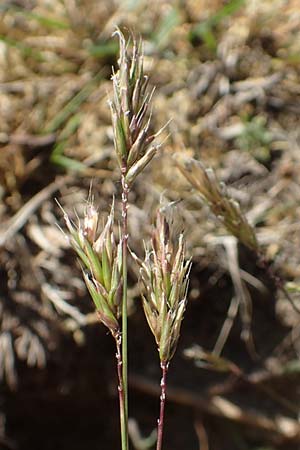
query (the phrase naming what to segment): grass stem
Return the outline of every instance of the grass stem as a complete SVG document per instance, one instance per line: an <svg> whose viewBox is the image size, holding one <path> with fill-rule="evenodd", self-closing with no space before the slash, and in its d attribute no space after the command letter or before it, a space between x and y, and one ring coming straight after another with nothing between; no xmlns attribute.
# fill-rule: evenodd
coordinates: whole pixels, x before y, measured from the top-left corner
<svg viewBox="0 0 300 450"><path fill-rule="evenodd" d="M115 337L116 345L116 355L117 363L118 383L119 402L120 416L121 438L122 450L128 449L127 440L127 430L126 411L125 406L124 389L122 369L123 364L121 347L122 345L122 334L118 333Z"/></svg>
<svg viewBox="0 0 300 450"><path fill-rule="evenodd" d="M163 433L164 427L164 415L165 411L166 393L166 387L168 367L168 363L163 361L161 361L162 376L161 381L161 385L160 406L160 416L158 420L158 425L157 429L158 433L156 450L161 450L162 448Z"/></svg>
<svg viewBox="0 0 300 450"><path fill-rule="evenodd" d="M266 257L262 252L258 251L255 254L255 255L257 259L259 266L263 268L271 281L273 282L276 288L277 289L282 292L287 300L298 314L300 314L300 310L299 308L295 303L293 299L285 288L283 279L278 275L275 272L271 262L268 261Z"/></svg>
<svg viewBox="0 0 300 450"><path fill-rule="evenodd" d="M122 169L122 245L122 259L123 285L122 308L122 376L124 395L124 425L121 429L122 437L122 450L128 450L128 349L127 326L127 256L128 234L127 212L128 208L128 200L129 188L125 179L126 171L126 165Z"/></svg>

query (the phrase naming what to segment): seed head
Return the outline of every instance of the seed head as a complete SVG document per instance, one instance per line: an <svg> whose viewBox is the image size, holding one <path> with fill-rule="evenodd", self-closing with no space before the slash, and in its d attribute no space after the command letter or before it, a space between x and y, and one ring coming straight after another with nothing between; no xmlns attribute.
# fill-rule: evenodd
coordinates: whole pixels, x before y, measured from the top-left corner
<svg viewBox="0 0 300 450"><path fill-rule="evenodd" d="M96 235L98 224L98 214L93 204L89 203L87 207L85 213L83 227L83 231L84 235L91 244L94 242Z"/></svg>
<svg viewBox="0 0 300 450"><path fill-rule="evenodd" d="M209 168L205 168L203 164L195 159L186 157L181 155L176 155L176 163L180 171L195 189L201 197L208 205L217 218L221 221L228 231L246 246L252 250L257 251L258 245L254 229L249 223L240 208L240 205L233 199L229 195L224 184L219 182L216 175L213 170Z"/></svg>
<svg viewBox="0 0 300 450"><path fill-rule="evenodd" d="M121 292L122 286L121 276L122 270L122 245L121 241L116 245L113 229L114 207L113 204L105 225L99 235L98 232L99 214L95 208L92 201L89 201L84 214L83 222L78 221L77 227L69 218L64 211L64 217L68 232L67 236L70 244L77 254L82 264L83 277L90 294L93 300L100 320L110 329L111 333L115 336L119 333L119 325L118 320L120 313Z"/></svg>
<svg viewBox="0 0 300 450"><path fill-rule="evenodd" d="M148 76L144 74L143 63L144 58L142 44L141 40L138 43L134 37L131 48L118 28L114 34L119 37L120 49L120 56L118 62L119 67L117 72L113 72L112 78L113 84L113 98L110 103L114 136L114 143L118 161L121 171L126 177L126 181L129 185L132 184L137 175L141 172L154 156L160 146L152 143L160 132L153 134L149 131L151 120L151 114L148 113L154 90L148 91Z"/></svg>
<svg viewBox="0 0 300 450"><path fill-rule="evenodd" d="M140 262L140 268L141 280L144 287L143 302L143 306L147 321L158 345L158 349L161 361L166 363L170 361L174 354L176 349L180 333L180 329L186 305L189 269L191 265L190 260L185 261L185 249L184 238L182 233L178 235L173 239L169 224L163 214L159 211L156 218L156 226L153 232L151 245L151 249L146 251L145 261Z"/></svg>

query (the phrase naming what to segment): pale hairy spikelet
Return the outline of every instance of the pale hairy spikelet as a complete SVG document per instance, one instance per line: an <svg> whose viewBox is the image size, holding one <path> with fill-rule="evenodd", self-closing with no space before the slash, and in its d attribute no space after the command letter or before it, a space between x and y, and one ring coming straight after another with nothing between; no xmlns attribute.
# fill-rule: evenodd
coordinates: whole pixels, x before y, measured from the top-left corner
<svg viewBox="0 0 300 450"><path fill-rule="evenodd" d="M151 117L151 113L149 113L153 92L148 90L148 76L144 74L143 63L144 56L143 55L142 43L136 41L133 37L132 48L126 42L124 36L118 28L115 34L119 37L120 51L120 56L118 62L119 69L112 75L113 87L113 98L110 102L115 146L118 162L121 170L124 175L126 174L126 181L130 186L138 174L142 171L155 155L160 145L153 142L160 132L153 134L149 132Z"/></svg>
<svg viewBox="0 0 300 450"><path fill-rule="evenodd" d="M99 235L98 232L99 214L95 208L92 201L89 200L85 210L83 221L78 221L77 226L72 222L64 210L64 218L68 231L67 237L72 247L77 254L82 264L83 277L96 309L100 321L106 325L115 337L119 332L119 325L118 320L120 313L121 294L122 284L121 278L122 268L122 245L121 241L117 244L115 241L113 229L114 213L114 207L113 205L105 225Z"/></svg>
<svg viewBox="0 0 300 450"><path fill-rule="evenodd" d="M144 288L143 299L143 306L147 321L155 338L158 348L160 359L163 363L168 363L174 355L177 345L180 333L181 324L186 306L188 279L191 263L185 260L185 248L184 237L182 233L171 239L172 233L169 225L164 215L160 211L157 213L156 224L153 234L151 245L151 249L147 250L144 262L139 260L141 280Z"/></svg>
<svg viewBox="0 0 300 450"><path fill-rule="evenodd" d="M251 226L242 212L238 203L233 199L229 195L224 184L221 183L212 169L207 168L200 162L192 158L187 157L178 153L175 157L176 163L180 171L190 183L215 215L223 224L230 233L246 246L252 250L257 251L258 245L255 233L253 227Z"/></svg>

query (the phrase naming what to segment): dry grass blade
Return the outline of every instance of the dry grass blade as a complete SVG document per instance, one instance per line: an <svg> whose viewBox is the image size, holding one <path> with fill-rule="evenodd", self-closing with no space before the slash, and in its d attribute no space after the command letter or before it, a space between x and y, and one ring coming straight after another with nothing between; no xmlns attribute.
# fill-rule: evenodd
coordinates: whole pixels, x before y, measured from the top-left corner
<svg viewBox="0 0 300 450"><path fill-rule="evenodd" d="M127 180L130 184L128 227L130 245L139 256L149 230L147 220L152 217L162 192L171 201L182 197L188 250L194 257L191 285L191 301L185 319L185 338L189 343L197 342L207 349L213 349L215 334L224 326L230 336L224 348L226 355L253 374L257 366L240 341L243 319L251 319L251 309L241 310L247 302L230 278L230 270L248 286L253 280L253 333L261 364L278 373L278 392L298 404L299 366L299 319L281 291L287 279L296 289L287 293L299 311L300 263L300 187L299 117L300 53L299 0L247 1L238 9L241 0L207 0L180 2L160 1L153 8L140 1L58 0L20 0L0 2L0 223L0 263L1 331L9 333L19 380L18 398L34 394L29 405L30 413L20 420L21 409L15 408L15 397L4 387L0 413L5 412L8 433L13 422L15 447L21 446L24 438L42 441L45 429L52 428L48 438L50 448L56 446L57 436L67 436L75 447L81 441L94 448L101 432L102 448L118 448L113 415L105 417L106 407L99 418L106 430L94 427L94 407L82 415L79 409L87 396L99 404L107 404L106 390L89 383L81 399L73 376L88 380L97 380L104 386L106 373L113 380L110 357L103 357L111 351L110 336L102 341L100 356L98 341L91 336L107 333L105 327L92 325L97 318L92 305L82 303L86 293L80 270L67 246L47 232L56 228L57 210L51 196L37 197L63 171L77 175L60 188L59 198L69 213L77 203L80 217L88 194L90 176L94 177L101 210L108 211L112 196L120 194L119 169L113 150L113 137L107 95L115 102L110 76L112 65L118 78L118 37L110 38L117 24L127 37L133 29L138 39L129 38L121 48L127 55L129 78L131 66L138 69L136 48L143 60L145 77L151 66L152 77L147 84L143 77L127 90L128 104L132 106L141 133L133 135L134 120L129 133ZM202 208L183 178L176 175L168 156L182 149L216 171L219 180L228 184L227 195L239 201L249 223L254 226L266 263L255 265L254 255L241 246L239 256L245 272L227 261L229 253L220 248L232 230L224 228L224 219L207 220L208 207ZM221 426L227 421L211 417L208 411L203 418L211 446L222 445L292 450L299 442L278 441L275 429L259 437L259 427L253 431L244 426ZM191 398L198 387L201 396L208 380L215 387L215 375L182 362L178 353L173 378L189 382ZM174 417L170 417L167 447L174 449L182 447L178 431L186 449L197 445L191 424L181 420L180 405ZM234 385L231 394L243 411L262 412L267 417L281 416L280 406L267 399L268 406L248 393L241 401L240 381ZM51 407L40 413L40 396L55 407L71 400L75 415L82 418L83 428L67 430L65 420L51 422ZM143 326L134 328L132 337L139 344L131 364L144 373L151 373L150 360L143 350L152 344L152 337ZM156 142L146 140L171 118L172 133L162 151L155 148ZM134 406L139 423L151 421L155 411L139 395ZM136 277L130 275L129 311L132 325L141 313L131 300L139 297L138 284L132 285ZM46 371L26 370L26 362L33 361L38 365L38 346L40 342L49 363ZM84 360L75 374L68 369L69 356L83 352ZM79 334L84 338L89 350L73 348ZM264 294L258 290L254 275L267 282ZM97 357L102 358L103 373L93 373ZM62 386L69 388L70 395L56 397ZM283 373L289 370L297 382L292 385ZM30 418L36 414L41 426L37 429ZM226 383L229 374L220 372L217 377ZM229 318L239 314L231 332ZM133 275L133 263L129 257L128 270ZM49 126L56 133L42 135ZM152 82L159 87L152 96ZM153 160L140 175L153 153ZM86 269L87 281L94 276ZM120 116L126 127L122 109ZM9 314L9 325L4 319Z"/></svg>
<svg viewBox="0 0 300 450"><path fill-rule="evenodd" d="M44 283L42 286L42 291L46 296L54 305L58 310L66 314L70 317L73 318L77 325L84 326L87 322L87 316L83 314L75 307L66 302L64 298L62 293L57 289L53 288L50 284Z"/></svg>
<svg viewBox="0 0 300 450"><path fill-rule="evenodd" d="M191 390L179 387L169 386L168 395L169 401L185 406L190 406L202 412L210 414L214 416L228 419L236 423L242 424L261 431L266 432L274 443L286 440L298 443L300 442L300 427L298 421L282 415L273 418L250 408L241 408L238 404L219 395L206 396L200 395ZM135 389L155 397L159 394L160 390L159 386L148 379L147 378L132 374L130 381L130 385Z"/></svg>
<svg viewBox="0 0 300 450"><path fill-rule="evenodd" d="M11 389L15 389L17 385L17 375L15 365L15 356L13 347L13 343L11 333L8 331L3 331L0 335L0 380L6 379L8 384Z"/></svg>
<svg viewBox="0 0 300 450"><path fill-rule="evenodd" d="M29 218L40 206L46 200L66 183L66 179L67 178L63 177L56 181L55 181L47 186L30 199L11 219L1 227L0 232L0 247L4 245L7 240L10 239L22 228Z"/></svg>
<svg viewBox="0 0 300 450"><path fill-rule="evenodd" d="M227 317L224 323L214 348L214 353L220 355L224 347L237 314L240 308L240 312L243 326L242 337L246 344L249 352L254 359L257 357L254 346L251 330L252 308L252 302L250 294L244 281L242 280L240 272L238 257L237 240L233 237L229 236L224 238L222 241L226 251L228 264L228 268L233 284L235 292L235 295L232 299L227 313Z"/></svg>

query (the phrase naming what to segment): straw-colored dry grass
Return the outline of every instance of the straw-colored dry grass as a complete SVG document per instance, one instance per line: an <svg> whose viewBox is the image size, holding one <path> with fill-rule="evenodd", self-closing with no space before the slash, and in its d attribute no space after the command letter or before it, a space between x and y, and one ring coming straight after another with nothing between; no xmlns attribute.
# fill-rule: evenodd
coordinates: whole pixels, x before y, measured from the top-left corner
<svg viewBox="0 0 300 450"><path fill-rule="evenodd" d="M142 239L149 234L149 220L162 196L164 202L181 200L177 205L185 223L189 253L194 255L194 279L191 284L192 309L203 304L218 280L226 285L226 307L220 307L217 320L213 307L204 318L214 329L191 334L186 344L196 343L205 347L205 351L224 349L228 359L243 366L243 358L232 353L226 334L232 325L226 316L227 306L235 313L238 330L231 339L238 343L242 329L252 357L258 352L260 360L244 367L248 375L258 367L270 370L270 376L280 376L286 370L299 371L299 316L281 292L266 294L262 281L272 284L263 270L256 267L254 261L228 237L227 232L195 195L170 158L174 152L183 152L214 168L219 178L227 184L230 195L239 202L248 220L255 226L259 244L285 282L296 305L300 307L300 225L299 88L300 15L298 0L230 1L212 0L177 2L153 1L150 7L147 1L115 1L81 0L77 6L73 0L33 1L21 0L16 2L5 1L0 4L0 232L1 296L0 375L12 389L17 386L19 360L25 360L29 366L44 367L47 359L62 358L61 343L66 335L74 337L75 345L84 341L85 332L94 321L80 276L80 271L56 225L61 219L54 197L71 213L75 205L79 216L83 213L91 179L99 208L108 212L113 194L119 192L117 162L114 155L112 127L107 100L111 93L111 66L116 64L117 42L111 35L116 26L142 36L145 42L145 63L151 74L151 85L156 86L154 98L153 130L173 119L161 137L165 142L151 167L135 185L130 198L129 225L132 236L131 247L137 254L142 255ZM252 428L262 430L263 436L257 445L273 445L274 450L292 437L300 445L295 410L287 408L280 412L280 417L290 421L290 434L283 425L276 428L278 440L272 438L273 423L268 425L258 413ZM266 337L260 330L268 325L261 322L251 333L252 316L260 310L260 303L254 299L268 296L275 309L276 324ZM211 402L208 409L198 406L213 416L230 417L233 423L239 423L239 418L230 416L230 407ZM196 430L201 446L205 448L205 422L196 419ZM134 263L131 267L131 301L137 298ZM242 406L238 398L235 403L247 417L240 421L249 425L248 403ZM222 443L216 439L209 448L223 450ZM246 440L244 448L254 449L253 439ZM254 406L256 412L267 415L257 402ZM131 302L133 320L139 305ZM171 398L176 402L181 395L171 390ZM229 305L231 296L241 302ZM278 387L280 394L285 399L284 389ZM134 385L147 390L147 384ZM209 274L209 281L202 274Z"/></svg>

